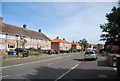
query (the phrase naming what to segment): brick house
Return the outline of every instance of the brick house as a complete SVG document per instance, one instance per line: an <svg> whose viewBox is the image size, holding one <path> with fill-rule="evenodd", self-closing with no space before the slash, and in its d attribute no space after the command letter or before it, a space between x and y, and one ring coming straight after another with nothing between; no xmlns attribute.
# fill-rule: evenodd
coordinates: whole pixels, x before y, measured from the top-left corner
<svg viewBox="0 0 120 81"><path fill-rule="evenodd" d="M5 51L9 51L9 49L21 48L22 47L20 43L20 39L23 38L27 40L27 43L25 44L25 48L29 48L32 47L37 49L38 47L42 49L51 49L51 41L46 35L42 33L40 29L37 31L35 31L27 29L27 25L23 25L23 27L19 27L12 25L4 23L2 23L2 18L0 18L0 31L1 29L0 34L0 50Z"/></svg>
<svg viewBox="0 0 120 81"><path fill-rule="evenodd" d="M56 50L69 50L71 47L71 43L65 40L65 38L61 39L60 40L58 36L57 38L56 38L52 40L51 41L51 49Z"/></svg>
<svg viewBox="0 0 120 81"><path fill-rule="evenodd" d="M97 47L95 46L98 44L88 44L88 47L93 49Z"/></svg>
<svg viewBox="0 0 120 81"><path fill-rule="evenodd" d="M99 50L104 48L104 44L88 44L88 48L89 47L93 49Z"/></svg>
<svg viewBox="0 0 120 81"><path fill-rule="evenodd" d="M118 39L114 40L118 43L116 45L112 45L111 50L120 50L120 39Z"/></svg>
<svg viewBox="0 0 120 81"><path fill-rule="evenodd" d="M72 43L71 41L71 47L75 49L81 49L81 48L80 44L73 41Z"/></svg>

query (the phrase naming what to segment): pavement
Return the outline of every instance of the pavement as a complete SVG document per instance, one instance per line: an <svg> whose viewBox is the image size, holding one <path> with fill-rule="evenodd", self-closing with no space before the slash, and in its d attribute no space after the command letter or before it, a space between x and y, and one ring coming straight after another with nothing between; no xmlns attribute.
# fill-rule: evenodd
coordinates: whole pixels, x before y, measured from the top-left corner
<svg viewBox="0 0 120 81"><path fill-rule="evenodd" d="M42 56L34 57L23 59L9 60L5 60L3 61L2 72L2 77L0 77L1 78L3 78L3 80L7 80L9 79L13 80L17 79L26 80L32 81L37 79L38 80L50 80L54 81L65 80L74 81L84 79L118 79L117 75L117 71L113 69L113 68L109 66L107 62L106 62L104 57L99 56L97 60L92 60L84 61L83 57L84 55L84 53L75 53L71 54L64 54L48 56Z"/></svg>

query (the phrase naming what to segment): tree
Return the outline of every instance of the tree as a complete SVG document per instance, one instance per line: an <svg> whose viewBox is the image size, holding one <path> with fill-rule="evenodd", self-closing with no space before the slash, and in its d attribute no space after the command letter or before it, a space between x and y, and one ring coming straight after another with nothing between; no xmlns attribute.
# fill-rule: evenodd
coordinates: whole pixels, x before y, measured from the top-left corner
<svg viewBox="0 0 120 81"><path fill-rule="evenodd" d="M106 14L106 19L107 17L108 22L102 25L100 25L100 28L103 30L101 31L106 33L107 34L102 34L101 37L102 39L99 40L106 40L106 44L113 45L119 45L120 47L120 43L117 42L116 39L120 39L120 7L116 8L117 7L113 7L111 11L113 12Z"/></svg>
<svg viewBox="0 0 120 81"><path fill-rule="evenodd" d="M88 42L87 40L83 38L83 39L78 42L79 43L80 43L82 50L86 51L85 50L86 46L87 48Z"/></svg>
<svg viewBox="0 0 120 81"><path fill-rule="evenodd" d="M20 38L20 43L23 49L24 47L25 49L25 43L26 45L27 41L25 38L21 37Z"/></svg>

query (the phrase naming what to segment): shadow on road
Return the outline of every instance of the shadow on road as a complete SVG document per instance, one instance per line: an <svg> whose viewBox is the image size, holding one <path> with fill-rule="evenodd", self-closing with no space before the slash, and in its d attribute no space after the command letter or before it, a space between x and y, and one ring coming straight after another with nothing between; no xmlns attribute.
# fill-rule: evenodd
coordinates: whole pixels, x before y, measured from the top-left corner
<svg viewBox="0 0 120 81"><path fill-rule="evenodd" d="M111 70L103 70L93 69L89 69L89 66L88 69L79 69L77 68L71 71L61 78L62 80L69 81L75 81L85 79L117 79L117 73L115 71ZM33 74L34 73L30 74L29 74L25 76L22 76L25 78L30 80L28 81L34 81L39 80L41 81L41 80L45 81L43 80L47 81L45 80L51 81L55 81L55 79L59 78L59 77L69 70L71 69L63 68L59 68L45 67L43 66L39 68L36 68L36 72ZM101 75L101 76L98 75L102 74ZM103 76L106 75L108 76Z"/></svg>
<svg viewBox="0 0 120 81"><path fill-rule="evenodd" d="M72 60L80 61L84 61L84 59L74 59Z"/></svg>

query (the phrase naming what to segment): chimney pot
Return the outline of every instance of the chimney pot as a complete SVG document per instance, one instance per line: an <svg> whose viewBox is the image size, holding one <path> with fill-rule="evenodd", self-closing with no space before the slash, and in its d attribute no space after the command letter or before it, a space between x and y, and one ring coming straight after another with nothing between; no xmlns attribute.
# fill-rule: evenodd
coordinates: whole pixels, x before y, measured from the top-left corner
<svg viewBox="0 0 120 81"><path fill-rule="evenodd" d="M27 25L25 24L24 23L23 28L27 29Z"/></svg>
<svg viewBox="0 0 120 81"><path fill-rule="evenodd" d="M65 38L62 39L65 40Z"/></svg>
<svg viewBox="0 0 120 81"><path fill-rule="evenodd" d="M59 37L56 38L59 39Z"/></svg>
<svg viewBox="0 0 120 81"><path fill-rule="evenodd" d="M3 18L1 16L0 18L0 22L2 22Z"/></svg>
<svg viewBox="0 0 120 81"><path fill-rule="evenodd" d="M40 32L41 32L41 29L37 30Z"/></svg>

